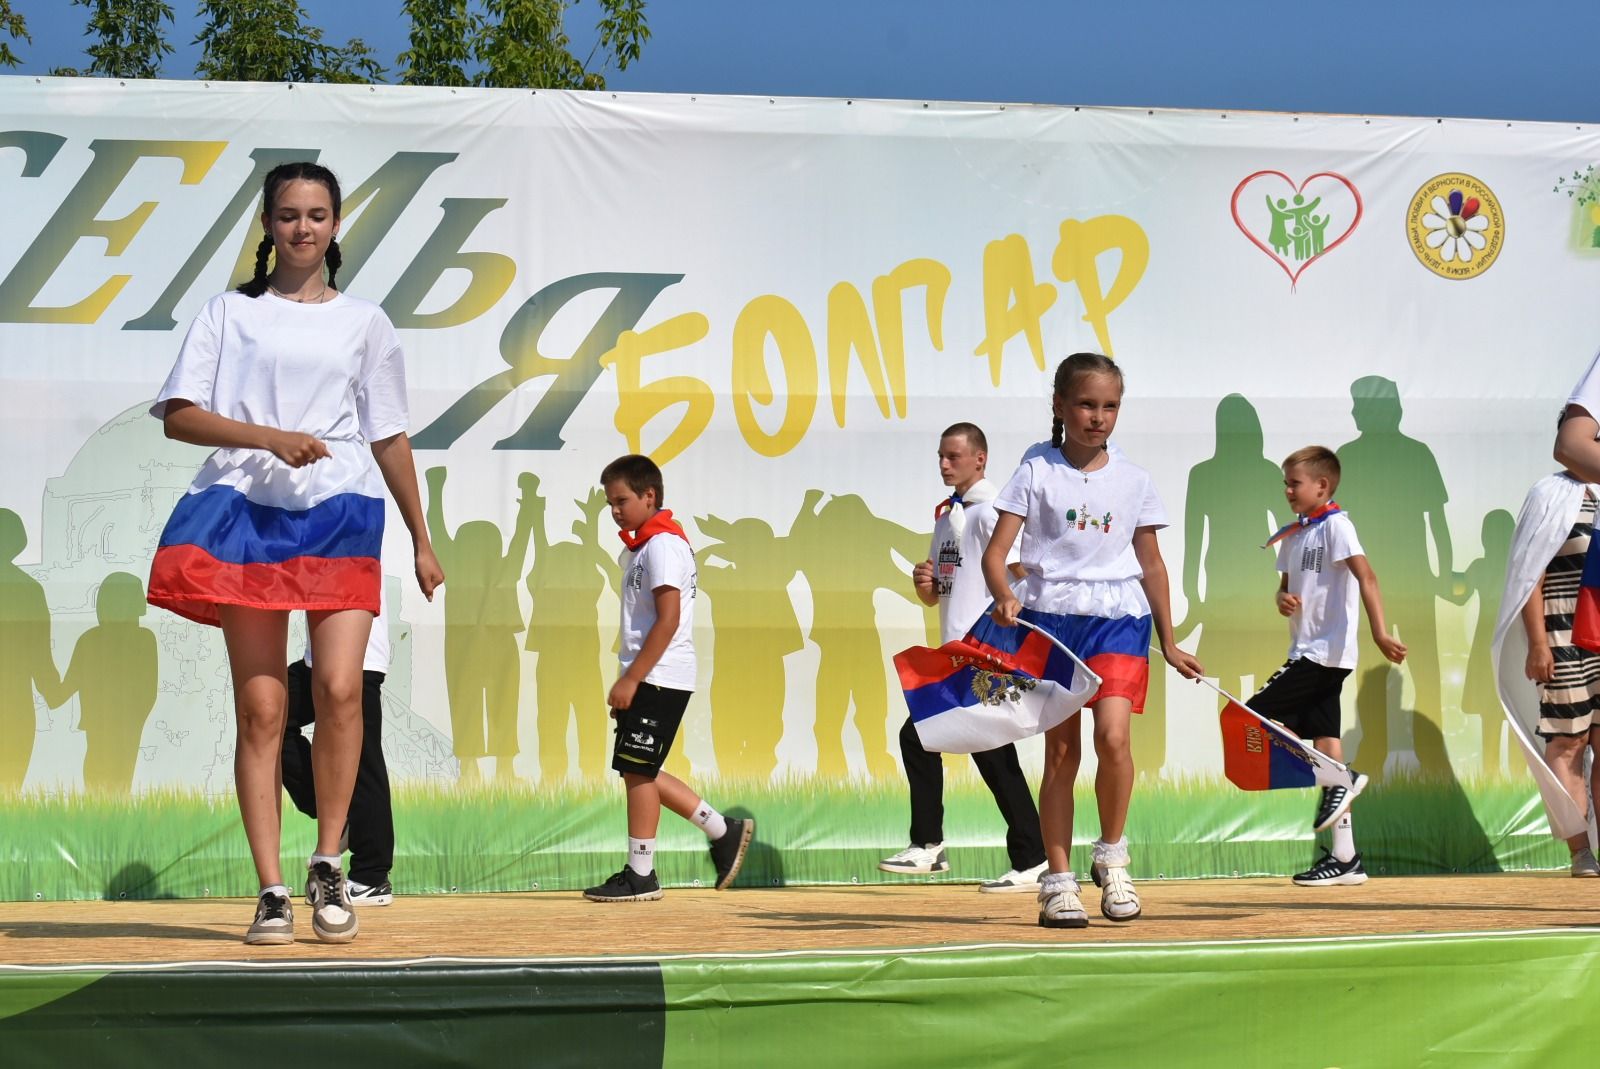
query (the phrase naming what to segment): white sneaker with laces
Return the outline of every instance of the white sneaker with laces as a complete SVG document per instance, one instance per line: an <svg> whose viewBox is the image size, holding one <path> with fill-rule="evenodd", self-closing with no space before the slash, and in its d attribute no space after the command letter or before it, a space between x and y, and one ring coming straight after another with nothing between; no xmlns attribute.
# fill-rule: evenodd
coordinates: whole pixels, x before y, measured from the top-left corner
<svg viewBox="0 0 1600 1069"><path fill-rule="evenodd" d="M1022 892L1035 893L1039 890L1039 882L1047 867L1047 862L1041 862L1036 866L1023 870L1009 870L998 878L980 883L979 890L984 893L1018 893Z"/></svg>
<svg viewBox="0 0 1600 1069"><path fill-rule="evenodd" d="M1571 876L1578 878L1593 878L1600 877L1600 862L1596 858L1591 848L1583 848L1572 855L1571 866Z"/></svg>
<svg viewBox="0 0 1600 1069"><path fill-rule="evenodd" d="M914 844L877 863L881 871L900 874L929 874L950 871L946 853L942 842L919 846Z"/></svg>
<svg viewBox="0 0 1600 1069"><path fill-rule="evenodd" d="M1087 916L1079 895L1079 886L1071 873L1048 873L1042 878L1038 894L1039 910L1038 924L1042 927L1053 928L1083 928L1088 926Z"/></svg>

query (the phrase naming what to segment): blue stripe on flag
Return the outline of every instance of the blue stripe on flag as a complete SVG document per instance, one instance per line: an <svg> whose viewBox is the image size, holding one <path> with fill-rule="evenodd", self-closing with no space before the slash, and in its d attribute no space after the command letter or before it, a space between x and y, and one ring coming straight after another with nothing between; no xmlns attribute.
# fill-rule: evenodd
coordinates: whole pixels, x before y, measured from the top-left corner
<svg viewBox="0 0 1600 1069"><path fill-rule="evenodd" d="M214 486L180 499L162 534L159 545L195 545L221 562L232 564L280 563L298 557L343 558L380 556L385 504L379 499L352 493L336 495L307 510L293 510L253 503L231 486Z"/></svg>

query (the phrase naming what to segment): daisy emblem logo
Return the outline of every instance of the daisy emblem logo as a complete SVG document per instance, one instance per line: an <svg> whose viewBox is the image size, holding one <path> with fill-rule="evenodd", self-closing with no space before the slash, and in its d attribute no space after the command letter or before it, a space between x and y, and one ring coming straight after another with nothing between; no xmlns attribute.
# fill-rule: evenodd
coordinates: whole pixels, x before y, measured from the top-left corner
<svg viewBox="0 0 1600 1069"><path fill-rule="evenodd" d="M1410 201L1406 222L1409 241L1414 253L1423 266L1442 278L1457 280L1474 278L1488 270L1498 258L1504 244L1505 226L1501 205L1494 193L1479 179L1462 173L1446 173L1432 178L1419 189Z"/></svg>

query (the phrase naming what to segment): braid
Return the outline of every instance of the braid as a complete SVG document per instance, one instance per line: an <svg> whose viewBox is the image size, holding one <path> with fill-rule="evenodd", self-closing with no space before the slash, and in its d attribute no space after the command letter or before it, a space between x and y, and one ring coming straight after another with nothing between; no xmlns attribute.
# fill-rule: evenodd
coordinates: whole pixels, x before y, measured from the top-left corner
<svg viewBox="0 0 1600 1069"><path fill-rule="evenodd" d="M253 276L238 286L237 291L253 298L259 297L267 290L268 261L274 247L272 239L269 234L263 234L262 240L258 245Z"/></svg>
<svg viewBox="0 0 1600 1069"><path fill-rule="evenodd" d="M342 266L342 254L336 238L331 238L325 256L325 262L327 269L327 278L326 283L329 288L335 288L335 278L337 270Z"/></svg>
<svg viewBox="0 0 1600 1069"><path fill-rule="evenodd" d="M1064 422L1059 418L1053 418L1052 425L1051 444L1053 448L1060 448L1064 442Z"/></svg>

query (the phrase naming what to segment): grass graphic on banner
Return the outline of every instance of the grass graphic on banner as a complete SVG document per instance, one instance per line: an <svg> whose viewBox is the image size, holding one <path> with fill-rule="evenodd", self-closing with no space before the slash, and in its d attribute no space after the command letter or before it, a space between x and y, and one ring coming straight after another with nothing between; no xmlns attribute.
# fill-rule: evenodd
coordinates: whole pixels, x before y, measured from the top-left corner
<svg viewBox="0 0 1600 1069"><path fill-rule="evenodd" d="M6 900L246 896L255 893L255 881L233 798L160 790L128 798L27 795L0 800L0 897ZM394 794L398 852L393 879L401 893L573 890L596 883L620 866L625 839L623 800L614 784L557 788L460 790L400 786ZM1372 875L1562 868L1567 851L1549 837L1536 795L1522 782L1485 781L1453 786L1398 777L1363 794L1355 809L1357 840ZM1312 792L1278 791L1246 795L1218 778L1141 784L1133 799L1128 830L1136 879L1285 874L1303 869L1317 854L1310 828ZM756 816L759 831L737 886L906 882L876 870L877 860L905 844L907 809L902 783L804 782L759 785L721 780L710 798L727 813ZM990 878L1008 868L999 816L982 783L954 780L946 790L946 832L955 880ZM669 814L662 822L658 863L664 885L708 884L712 873L702 834ZM1084 870L1097 828L1091 783L1078 788L1075 866ZM312 822L291 810L285 814L285 872L293 883L305 856L286 844L312 845Z"/></svg>

